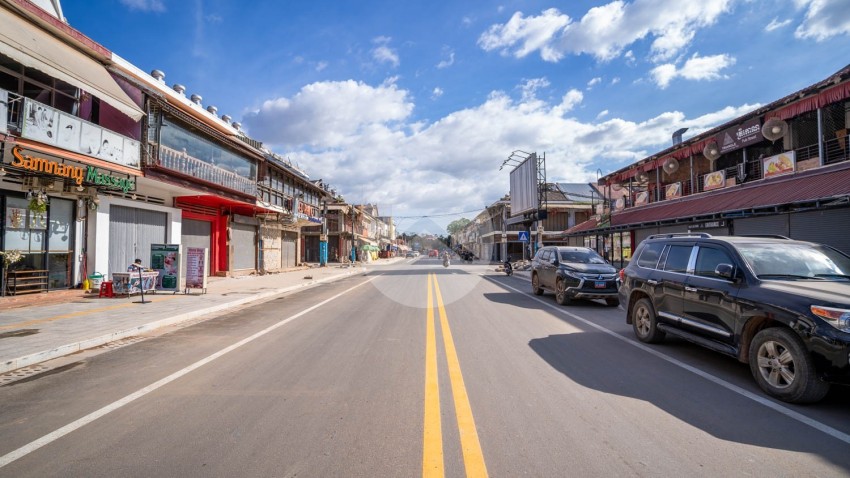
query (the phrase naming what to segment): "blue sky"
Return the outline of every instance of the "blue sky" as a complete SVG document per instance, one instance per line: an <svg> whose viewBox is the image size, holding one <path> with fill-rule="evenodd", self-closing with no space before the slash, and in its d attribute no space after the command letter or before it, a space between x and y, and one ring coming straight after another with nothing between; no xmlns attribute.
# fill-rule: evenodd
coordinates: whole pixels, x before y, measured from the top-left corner
<svg viewBox="0 0 850 478"><path fill-rule="evenodd" d="M161 69L169 86L178 83L238 121L250 135L274 151L292 159L314 179L324 178L349 201L377 203L381 213L395 216L402 231L415 225L421 216L429 216L441 226L461 217L470 218L509 191L509 175L498 167L515 149L546 154L548 181L588 182L669 146L673 130L688 126L686 138L819 81L850 63L850 11L847 0L790 0L456 1L312 0L308 1L156 0L67 0L61 4L69 24L143 70Z"/></svg>

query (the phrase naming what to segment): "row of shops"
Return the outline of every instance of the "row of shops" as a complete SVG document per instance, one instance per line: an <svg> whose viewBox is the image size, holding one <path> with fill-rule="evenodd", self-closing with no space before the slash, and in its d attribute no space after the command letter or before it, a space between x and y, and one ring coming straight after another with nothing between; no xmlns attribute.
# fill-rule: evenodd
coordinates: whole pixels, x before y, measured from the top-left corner
<svg viewBox="0 0 850 478"><path fill-rule="evenodd" d="M161 268L185 282L188 261L174 260L189 251L203 251L201 263L192 265L206 277L270 273L295 267L305 262L330 262L356 259L376 242L369 238L369 210L346 204L335 191L246 135L228 115L218 115L215 106L203 107L201 95L187 95L183 85L168 86L160 70L147 74L67 25L58 11L46 11L32 2L0 3L0 114L0 207L3 212L0 249L3 257L2 295L79 287L89 275L111 279L139 258L145 267ZM165 246L175 252L164 262L153 252Z"/></svg>
<svg viewBox="0 0 850 478"><path fill-rule="evenodd" d="M631 253L642 240L654 234L685 233L705 233L713 235L774 235L826 244L850 255L850 144L847 137L850 124L850 70L848 66L819 82L708 131L695 136L601 178L596 188L604 200L594 217L563 232L562 238L567 244L592 247L617 266L625 265L631 258Z"/></svg>

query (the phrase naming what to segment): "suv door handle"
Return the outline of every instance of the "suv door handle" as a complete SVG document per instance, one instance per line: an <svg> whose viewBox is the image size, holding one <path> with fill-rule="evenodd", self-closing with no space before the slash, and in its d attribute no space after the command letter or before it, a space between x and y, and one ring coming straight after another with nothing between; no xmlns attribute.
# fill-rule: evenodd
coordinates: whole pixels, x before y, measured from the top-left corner
<svg viewBox="0 0 850 478"><path fill-rule="evenodd" d="M698 290L697 288L689 287L686 286L684 289L685 291L690 292L698 292Z"/></svg>
<svg viewBox="0 0 850 478"><path fill-rule="evenodd" d="M655 286L656 284L657 286L659 282L655 280L651 280L651 279L646 281L647 283L647 284Z"/></svg>

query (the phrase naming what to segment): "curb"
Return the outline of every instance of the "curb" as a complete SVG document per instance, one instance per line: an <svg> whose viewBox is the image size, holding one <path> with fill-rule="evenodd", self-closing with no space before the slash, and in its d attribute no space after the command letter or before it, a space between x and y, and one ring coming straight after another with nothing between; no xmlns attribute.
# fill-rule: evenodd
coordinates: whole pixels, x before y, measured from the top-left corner
<svg viewBox="0 0 850 478"><path fill-rule="evenodd" d="M339 274L249 296L229 302L163 319L73 343L64 345L48 350L34 353L0 363L0 374L72 354L111 342L187 321L209 314L218 313L237 308L250 303L262 301L269 298L289 292L327 282L332 282L349 276L367 273L370 269L362 268Z"/></svg>

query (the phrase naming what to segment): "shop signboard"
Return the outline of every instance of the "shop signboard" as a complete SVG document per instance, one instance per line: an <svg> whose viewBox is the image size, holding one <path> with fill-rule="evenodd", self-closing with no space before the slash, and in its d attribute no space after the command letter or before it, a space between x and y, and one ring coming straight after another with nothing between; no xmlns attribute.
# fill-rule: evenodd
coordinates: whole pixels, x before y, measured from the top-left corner
<svg viewBox="0 0 850 478"><path fill-rule="evenodd" d="M208 249L206 248L187 247L185 252L186 268L185 292L188 293L190 289L201 289L205 294L207 287Z"/></svg>
<svg viewBox="0 0 850 478"><path fill-rule="evenodd" d="M732 151L740 149L748 145L760 142L764 139L761 133L761 125L760 118L756 117L737 126L725 130L718 136L717 141L719 145L721 154L725 154Z"/></svg>
<svg viewBox="0 0 850 478"><path fill-rule="evenodd" d="M796 162L795 153L793 150L776 155L768 157L762 159L763 175L764 178L779 176L791 173L796 169Z"/></svg>
<svg viewBox="0 0 850 478"><path fill-rule="evenodd" d="M649 193L646 191L640 191L642 192L638 192L635 196L635 204L636 206L640 205L644 205L649 203Z"/></svg>
<svg viewBox="0 0 850 478"><path fill-rule="evenodd" d="M180 246L176 244L151 244L150 269L159 272L155 289L176 292L180 289Z"/></svg>
<svg viewBox="0 0 850 478"><path fill-rule="evenodd" d="M726 185L725 170L720 170L707 174L703 176L704 181L703 190L706 191L723 188Z"/></svg>

